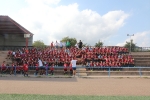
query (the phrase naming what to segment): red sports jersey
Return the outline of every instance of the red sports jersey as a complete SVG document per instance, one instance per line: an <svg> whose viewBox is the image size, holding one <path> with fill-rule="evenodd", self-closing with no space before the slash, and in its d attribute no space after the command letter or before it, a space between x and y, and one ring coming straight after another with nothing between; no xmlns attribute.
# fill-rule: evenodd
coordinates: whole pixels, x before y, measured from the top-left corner
<svg viewBox="0 0 150 100"><path fill-rule="evenodd" d="M54 66L51 66L50 69L52 72L54 70Z"/></svg>
<svg viewBox="0 0 150 100"><path fill-rule="evenodd" d="M64 63L64 69L67 70L68 64L66 63Z"/></svg>
<svg viewBox="0 0 150 100"><path fill-rule="evenodd" d="M26 64L23 65L24 71L28 71L28 65Z"/></svg>

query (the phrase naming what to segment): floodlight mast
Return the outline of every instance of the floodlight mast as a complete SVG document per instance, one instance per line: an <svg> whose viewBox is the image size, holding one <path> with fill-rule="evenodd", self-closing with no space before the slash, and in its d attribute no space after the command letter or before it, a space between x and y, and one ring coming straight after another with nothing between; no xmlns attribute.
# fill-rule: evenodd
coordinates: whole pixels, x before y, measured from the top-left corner
<svg viewBox="0 0 150 100"><path fill-rule="evenodd" d="M131 34L127 34L127 36L130 36L130 54L131 52L131 37L135 35L134 34L130 35Z"/></svg>

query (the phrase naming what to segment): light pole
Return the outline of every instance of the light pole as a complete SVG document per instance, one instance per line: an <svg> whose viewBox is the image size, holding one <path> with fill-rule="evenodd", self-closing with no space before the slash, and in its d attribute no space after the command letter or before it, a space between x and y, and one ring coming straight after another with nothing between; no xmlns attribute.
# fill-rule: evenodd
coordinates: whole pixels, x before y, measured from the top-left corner
<svg viewBox="0 0 150 100"><path fill-rule="evenodd" d="M131 36L134 36L134 34L130 35L131 34L127 34L127 36L130 36L130 54L131 52Z"/></svg>

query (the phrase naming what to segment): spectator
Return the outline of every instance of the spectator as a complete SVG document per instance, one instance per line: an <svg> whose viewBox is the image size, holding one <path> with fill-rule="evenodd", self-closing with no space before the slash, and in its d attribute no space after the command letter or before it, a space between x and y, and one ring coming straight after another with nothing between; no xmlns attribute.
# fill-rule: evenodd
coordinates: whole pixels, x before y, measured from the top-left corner
<svg viewBox="0 0 150 100"><path fill-rule="evenodd" d="M56 40L55 47L57 50L59 46L59 44Z"/></svg>
<svg viewBox="0 0 150 100"><path fill-rule="evenodd" d="M35 65L35 75L37 75L39 70L39 66L37 62Z"/></svg>
<svg viewBox="0 0 150 100"><path fill-rule="evenodd" d="M78 44L80 49L82 49L82 45L83 45L82 41L80 40Z"/></svg>
<svg viewBox="0 0 150 100"><path fill-rule="evenodd" d="M28 65L26 61L23 66L24 72L24 78L26 74L28 77Z"/></svg>
<svg viewBox="0 0 150 100"><path fill-rule="evenodd" d="M73 70L73 74L74 78L76 74L76 64L77 60L74 59L76 58L72 58L71 62Z"/></svg>
<svg viewBox="0 0 150 100"><path fill-rule="evenodd" d="M50 68L50 74L53 75L54 73L54 64L52 64Z"/></svg>
<svg viewBox="0 0 150 100"><path fill-rule="evenodd" d="M65 61L64 66L64 75L68 74L67 73L67 69L68 65Z"/></svg>
<svg viewBox="0 0 150 100"><path fill-rule="evenodd" d="M10 66L10 75L13 73L15 65L13 61L12 66Z"/></svg>
<svg viewBox="0 0 150 100"><path fill-rule="evenodd" d="M70 74L72 77L73 72L72 65L71 62L69 66L70 68Z"/></svg>
<svg viewBox="0 0 150 100"><path fill-rule="evenodd" d="M51 46L52 49L54 46L53 42L52 40L50 47Z"/></svg>
<svg viewBox="0 0 150 100"><path fill-rule="evenodd" d="M1 66L1 71L3 75L4 71L5 73L7 69L6 66L5 61L4 60Z"/></svg>
<svg viewBox="0 0 150 100"><path fill-rule="evenodd" d="M77 48L79 48L78 43L76 43L75 46Z"/></svg>
<svg viewBox="0 0 150 100"><path fill-rule="evenodd" d="M42 62L40 58L39 57L38 63L40 70L40 75L43 75L44 71L43 63Z"/></svg>
<svg viewBox="0 0 150 100"><path fill-rule="evenodd" d="M60 44L59 45L61 50L63 48L63 44L60 40Z"/></svg>
<svg viewBox="0 0 150 100"><path fill-rule="evenodd" d="M68 40L66 43L66 48L70 48L70 42Z"/></svg>

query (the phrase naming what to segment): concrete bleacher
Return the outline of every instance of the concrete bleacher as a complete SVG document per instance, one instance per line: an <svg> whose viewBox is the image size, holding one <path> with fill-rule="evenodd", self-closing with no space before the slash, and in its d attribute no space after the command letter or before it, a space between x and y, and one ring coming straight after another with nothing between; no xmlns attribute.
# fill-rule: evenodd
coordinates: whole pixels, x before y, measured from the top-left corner
<svg viewBox="0 0 150 100"><path fill-rule="evenodd" d="M12 65L12 60L8 58L9 59L5 59L7 58L8 51L0 51L0 66L3 62L3 61L7 62L5 63L10 65L11 63Z"/></svg>
<svg viewBox="0 0 150 100"><path fill-rule="evenodd" d="M137 66L144 67L150 67L150 52L132 52L131 54L134 59L135 63L136 68Z"/></svg>
<svg viewBox="0 0 150 100"><path fill-rule="evenodd" d="M134 59L135 65L135 67L150 67L150 52L132 52L131 54ZM77 68L77 75L82 76L92 76L97 75L104 76L102 75L106 76L105 75L107 76L109 74L107 69L107 71L102 70L86 71L86 69L84 68ZM139 69L140 68L122 68L121 70L114 71L113 72L111 68L110 72L110 75L139 75ZM10 59L6 59L7 57L8 51L0 51L0 63L1 65L3 61L6 61L6 65L7 64L11 65L12 64L12 60ZM64 73L63 68L55 68L54 74L57 75L63 75ZM150 75L150 68L143 68L145 69L140 69L141 72L142 70L142 73L140 74L145 75ZM29 74L32 74L32 76L35 72L35 70L29 70ZM68 71L68 76L69 74L69 69ZM81 67L80 64L79 67Z"/></svg>

